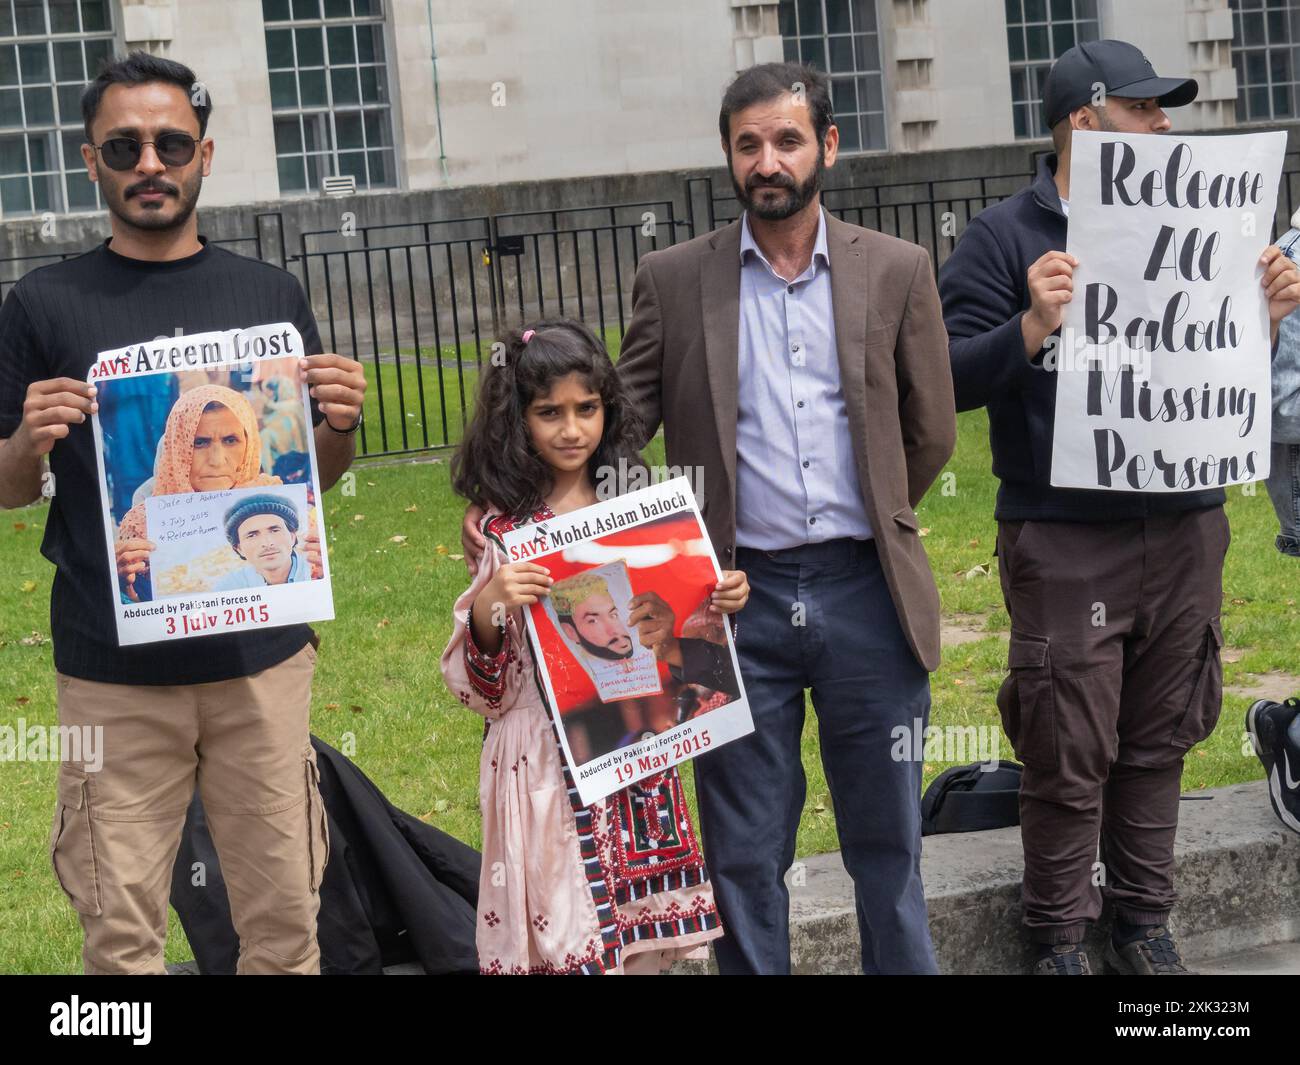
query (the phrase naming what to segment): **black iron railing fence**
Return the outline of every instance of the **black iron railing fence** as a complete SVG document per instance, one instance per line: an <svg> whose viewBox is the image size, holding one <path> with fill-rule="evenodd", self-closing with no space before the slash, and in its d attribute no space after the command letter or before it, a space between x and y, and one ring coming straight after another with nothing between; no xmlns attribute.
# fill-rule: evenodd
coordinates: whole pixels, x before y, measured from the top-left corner
<svg viewBox="0 0 1300 1065"><path fill-rule="evenodd" d="M528 319L572 315L590 324L615 352L630 315L632 279L641 256L734 221L739 209L730 187L719 189L709 176L685 179L680 200L654 200L378 225L356 225L350 213L338 229L301 232L295 250L287 248L283 217L277 212L255 213L250 232L216 242L286 267L298 275L315 309L324 345L366 364L370 383L359 449L366 456L403 455L456 444L471 407L477 376L503 332ZM823 194L827 209L842 219L921 244L940 268L970 218L1013 194L1033 176L1030 170L1008 174L828 188ZM1300 201L1300 153L1287 154L1274 237ZM70 252L0 258L0 295L30 269L69 257Z"/></svg>

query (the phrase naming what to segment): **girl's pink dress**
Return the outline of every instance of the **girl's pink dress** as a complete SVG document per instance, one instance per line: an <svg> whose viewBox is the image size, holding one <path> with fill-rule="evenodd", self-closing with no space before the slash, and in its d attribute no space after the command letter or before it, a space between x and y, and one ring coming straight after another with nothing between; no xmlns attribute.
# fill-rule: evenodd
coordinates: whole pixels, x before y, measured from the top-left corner
<svg viewBox="0 0 1300 1065"><path fill-rule="evenodd" d="M484 974L617 973L629 969L659 968L681 957L707 957L707 942L723 934L707 872L675 769L633 785L587 808L581 804L537 679L521 609L511 613L502 649L495 658L479 653L467 626L470 605L506 559L500 536L517 525L504 515L489 514L481 525L488 544L474 582L454 605L454 631L440 662L446 683L464 704L488 719L480 766L483 853L476 937L480 968ZM554 516L544 507L531 521Z"/></svg>

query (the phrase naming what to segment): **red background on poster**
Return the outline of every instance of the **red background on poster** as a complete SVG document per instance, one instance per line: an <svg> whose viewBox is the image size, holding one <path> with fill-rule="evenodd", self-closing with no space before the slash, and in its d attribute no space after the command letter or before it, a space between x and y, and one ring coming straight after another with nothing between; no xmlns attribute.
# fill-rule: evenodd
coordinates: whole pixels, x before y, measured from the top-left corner
<svg viewBox="0 0 1300 1065"><path fill-rule="evenodd" d="M668 604L675 615L674 633L680 637L685 621L716 586L717 577L709 557L701 555L678 555L662 565L642 568L628 567L628 575L633 595L654 591ZM562 715L599 699L595 687L587 673L577 662L539 603L530 607L542 653L547 663L558 709ZM586 541L608 547L667 543L676 539L684 543L708 538L694 515L687 511ZM547 568L556 581L593 568L599 563L567 563L561 550L528 560ZM660 663L660 677L667 687L671 682L667 664ZM636 631L631 629L633 640L637 640Z"/></svg>

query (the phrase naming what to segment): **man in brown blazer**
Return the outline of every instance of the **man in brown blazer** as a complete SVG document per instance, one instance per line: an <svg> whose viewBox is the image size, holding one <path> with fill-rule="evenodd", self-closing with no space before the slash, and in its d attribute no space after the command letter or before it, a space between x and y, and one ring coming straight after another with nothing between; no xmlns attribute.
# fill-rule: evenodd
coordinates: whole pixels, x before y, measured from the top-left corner
<svg viewBox="0 0 1300 1065"><path fill-rule="evenodd" d="M913 510L943 467L955 443L955 412L942 312L928 255L916 245L839 221L820 208L823 169L834 164L838 143L825 78L793 64L766 64L742 72L728 89L721 106L720 133L744 216L726 228L642 257L634 284L632 317L617 366L650 435L663 424L669 466L691 468L703 481L702 514L723 567L747 571L752 597L737 618L737 651L756 726L753 735L696 759L696 779L706 854L727 934L716 948L722 972L789 971L788 895L783 876L791 866L806 786L799 753L806 689L811 689L845 865L855 881L864 972L935 972L919 869L921 764L912 758L913 734L929 721L929 672L940 663L939 600Z"/></svg>

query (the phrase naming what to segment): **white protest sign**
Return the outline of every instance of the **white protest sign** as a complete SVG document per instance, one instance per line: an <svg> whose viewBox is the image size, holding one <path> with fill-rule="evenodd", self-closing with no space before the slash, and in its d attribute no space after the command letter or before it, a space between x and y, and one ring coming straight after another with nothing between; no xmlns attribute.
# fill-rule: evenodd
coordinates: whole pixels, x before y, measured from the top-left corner
<svg viewBox="0 0 1300 1065"><path fill-rule="evenodd" d="M1259 480L1268 474L1271 430L1269 318L1259 259L1269 240L1286 141L1285 133L1185 137L1075 131L1072 136L1068 252L1080 261L1073 274L1073 299L1066 305L1060 338L1048 355L1057 377L1051 484L1060 487L1143 492L1188 492Z"/></svg>
<svg viewBox="0 0 1300 1065"><path fill-rule="evenodd" d="M301 336L290 322L232 330L152 339L100 353L87 378L98 387L98 409L93 421L110 582L119 645L127 645L330 619L334 616L328 557L319 516L321 492L308 392L299 375L299 359L305 354Z"/></svg>
<svg viewBox="0 0 1300 1065"><path fill-rule="evenodd" d="M526 625L543 691L582 802L586 805L754 731L729 624L709 610L711 593L722 575L687 479L678 478L508 531L501 540L511 562L529 561L544 566L555 580L548 595L525 610ZM642 626L669 623L670 638L659 645L662 658L641 644Z"/></svg>

